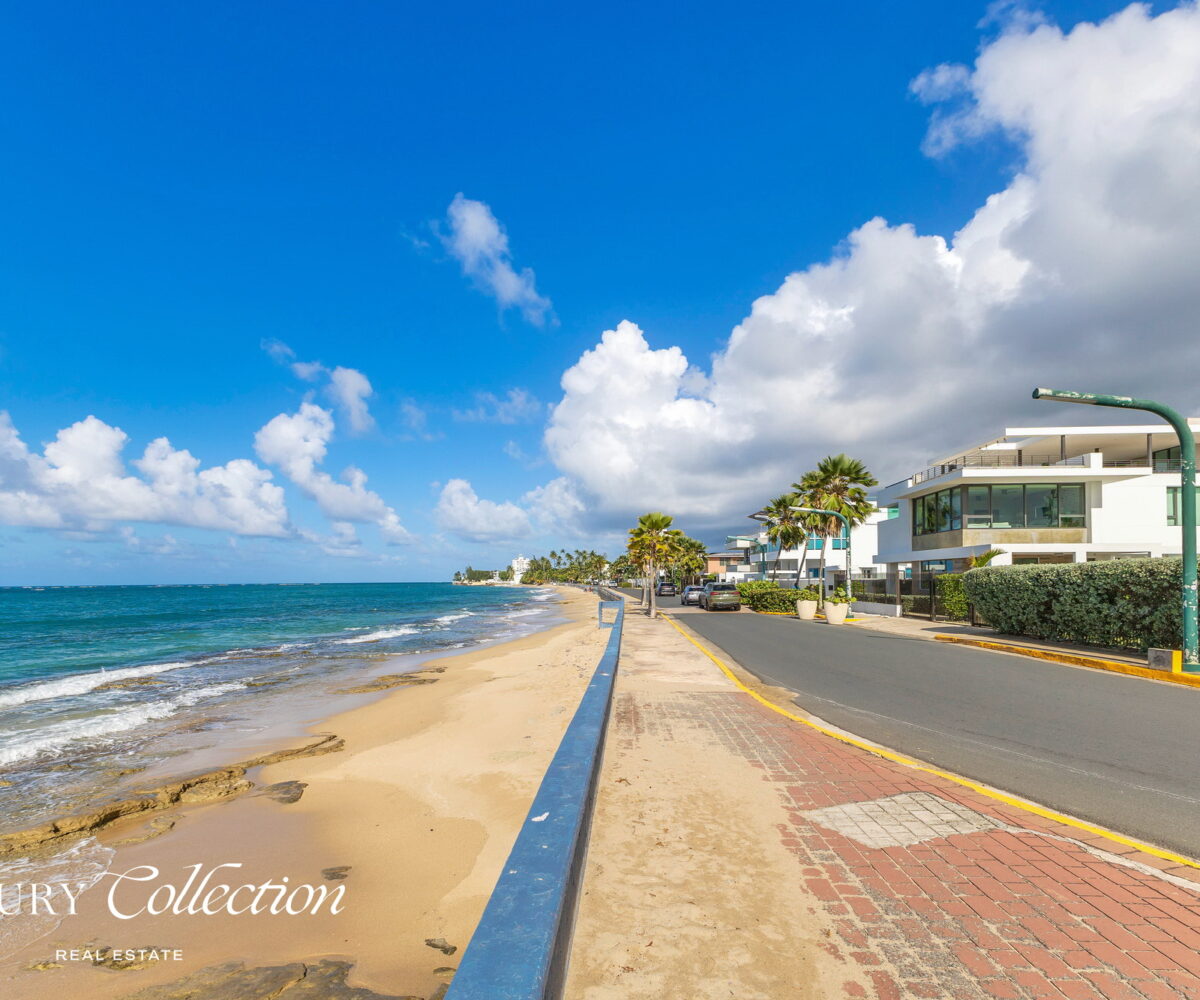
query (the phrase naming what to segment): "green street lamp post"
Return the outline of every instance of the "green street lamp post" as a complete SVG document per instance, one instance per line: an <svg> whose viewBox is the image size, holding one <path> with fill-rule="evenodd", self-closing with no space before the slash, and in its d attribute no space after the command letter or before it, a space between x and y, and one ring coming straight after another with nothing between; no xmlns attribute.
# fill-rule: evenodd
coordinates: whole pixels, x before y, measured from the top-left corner
<svg viewBox="0 0 1200 1000"><path fill-rule="evenodd" d="M1031 393L1034 399L1143 410L1157 414L1170 423L1177 433L1180 450L1182 544L1182 581L1183 669L1188 672L1200 672L1200 629L1198 625L1197 560L1197 519L1195 482L1196 468L1195 437L1185 417L1172 408L1152 400L1113 395L1056 390L1040 387Z"/></svg>
<svg viewBox="0 0 1200 1000"><path fill-rule="evenodd" d="M833 516L839 518L844 525L847 537L846 557L847 567L847 591L851 599L853 599L851 532L851 526L848 518L840 512L832 510L798 506L790 506L792 510L826 516ZM822 598L825 582L826 581L822 580Z"/></svg>

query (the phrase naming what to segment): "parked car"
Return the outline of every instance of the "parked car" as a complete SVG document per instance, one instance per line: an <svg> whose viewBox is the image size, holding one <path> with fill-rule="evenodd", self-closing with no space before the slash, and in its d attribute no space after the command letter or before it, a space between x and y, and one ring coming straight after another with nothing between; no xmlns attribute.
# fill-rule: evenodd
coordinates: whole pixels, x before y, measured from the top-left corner
<svg viewBox="0 0 1200 1000"><path fill-rule="evenodd" d="M701 608L710 611L721 609L740 610L741 603L740 594L735 585L730 583L708 583L699 596L698 603Z"/></svg>
<svg viewBox="0 0 1200 1000"><path fill-rule="evenodd" d="M700 595L703 591L705 587L698 585L684 586L681 598L681 605L698 604Z"/></svg>
<svg viewBox="0 0 1200 1000"><path fill-rule="evenodd" d="M659 584L656 592L658 596L676 596L677 592L675 584L668 582L664 582Z"/></svg>

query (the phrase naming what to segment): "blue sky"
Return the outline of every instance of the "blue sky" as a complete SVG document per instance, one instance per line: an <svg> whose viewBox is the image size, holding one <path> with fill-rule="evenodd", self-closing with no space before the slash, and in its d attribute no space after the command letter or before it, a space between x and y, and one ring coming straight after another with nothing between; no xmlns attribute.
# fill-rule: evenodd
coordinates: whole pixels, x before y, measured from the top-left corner
<svg viewBox="0 0 1200 1000"><path fill-rule="evenodd" d="M127 464L160 436L209 467L246 459L269 472L286 505L273 538L176 513L136 516L135 506L87 507L86 484L41 489L56 513L34 518L12 467L0 484L14 493L0 538L0 584L444 578L461 564L496 565L518 551L613 544L630 510L677 503L683 528L712 539L740 518L746 497L694 504L652 484L618 504L567 459L570 427L548 451L543 436L565 372L623 320L635 322L655 349L677 347L702 377L758 297L775 293L788 276L846 253L848 234L876 216L948 239L1027 164L1030 149L1002 122L930 156L931 88L915 95L911 81L939 63L968 65L1003 33L1032 31L1013 8L981 27L988 5L959 0L918 4L764 5L741 14L723 6L632 4L591 8L337 4L41 4L9 11L0 47L6 144L0 188L0 405L34 456L63 429L91 415L125 432ZM295 415L306 399L335 422L319 467L336 481L353 465L409 537L382 537L376 515L338 516L254 445L256 433L278 415ZM533 310L503 305L486 278L471 278L449 209L457 193L507 235L509 253L483 257L547 303ZM358 430L332 390L331 373L340 366L370 380L369 423ZM1121 3L1043 4L1044 20L1064 29L1120 11ZM447 483L459 479L496 507L437 514ZM861 444L799 429L795 475L810 456ZM572 502L544 510L528 493L558 479ZM706 459L713 474L752 450L734 445ZM864 446L883 476L906 469ZM898 391L920 375L894 370ZM297 378L294 362L323 365ZM651 424L630 434L670 435ZM690 466L677 481L704 482Z"/></svg>

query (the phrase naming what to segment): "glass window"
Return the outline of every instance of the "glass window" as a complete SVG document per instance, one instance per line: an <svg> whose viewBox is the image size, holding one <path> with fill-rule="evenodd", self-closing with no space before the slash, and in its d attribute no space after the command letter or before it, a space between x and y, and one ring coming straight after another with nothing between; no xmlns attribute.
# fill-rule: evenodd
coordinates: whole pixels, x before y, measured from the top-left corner
<svg viewBox="0 0 1200 1000"><path fill-rule="evenodd" d="M1030 484L1025 486L1025 525L1032 528L1058 526L1058 517L1057 486L1051 485Z"/></svg>
<svg viewBox="0 0 1200 1000"><path fill-rule="evenodd" d="M992 527L1001 528L1024 527L1024 487L1020 485L995 485L991 488L992 504Z"/></svg>
<svg viewBox="0 0 1200 1000"><path fill-rule="evenodd" d="M1178 526L1182 524L1181 499L1182 487L1167 487L1167 525L1172 526ZM1200 487L1197 487L1197 503L1200 508Z"/></svg>
<svg viewBox="0 0 1200 1000"><path fill-rule="evenodd" d="M924 509L925 497L916 497L912 504L913 516L913 535L920 535L924 533Z"/></svg>
<svg viewBox="0 0 1200 1000"><path fill-rule="evenodd" d="M967 486L966 491L966 527L987 527L991 525L991 508L990 487L985 486Z"/></svg>
<svg viewBox="0 0 1200 1000"><path fill-rule="evenodd" d="M962 493L961 489L956 488L949 491L950 521L950 530L959 530L962 526Z"/></svg>
<svg viewBox="0 0 1200 1000"><path fill-rule="evenodd" d="M891 520L897 518L900 512L898 505L895 505L884 508L887 520Z"/></svg>
<svg viewBox="0 0 1200 1000"><path fill-rule="evenodd" d="M1086 526L1085 503L1085 487L1081 484L1074 485L1061 485L1058 489L1058 494L1060 521L1061 527L1081 528Z"/></svg>

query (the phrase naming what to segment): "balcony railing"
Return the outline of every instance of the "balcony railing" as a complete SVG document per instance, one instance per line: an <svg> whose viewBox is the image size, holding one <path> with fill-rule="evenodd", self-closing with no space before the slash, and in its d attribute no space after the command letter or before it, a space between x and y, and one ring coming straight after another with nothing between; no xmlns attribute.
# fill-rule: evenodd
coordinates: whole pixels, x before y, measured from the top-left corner
<svg viewBox="0 0 1200 1000"><path fill-rule="evenodd" d="M1149 462L1143 457L1133 459L1105 460L1102 465L1106 468L1153 468L1153 473L1172 473L1179 472L1181 468L1181 462L1177 459L1155 459Z"/></svg>
<svg viewBox="0 0 1200 1000"><path fill-rule="evenodd" d="M964 468L1009 468L1032 467L1081 467L1086 465L1086 456L1082 455L1063 459L1058 456L1035 456L1007 453L960 456L946 463L930 467L912 476L912 484L916 485L951 473Z"/></svg>

